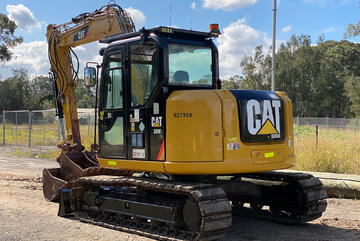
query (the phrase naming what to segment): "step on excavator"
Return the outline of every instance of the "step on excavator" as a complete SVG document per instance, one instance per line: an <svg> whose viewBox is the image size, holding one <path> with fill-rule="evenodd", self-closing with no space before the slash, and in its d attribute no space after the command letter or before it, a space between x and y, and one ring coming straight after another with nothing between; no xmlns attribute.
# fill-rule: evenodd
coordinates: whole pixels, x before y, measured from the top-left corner
<svg viewBox="0 0 360 241"><path fill-rule="evenodd" d="M295 162L292 110L291 102L284 92L276 92L261 90L231 90L221 89L217 48L213 40L221 34L217 24L211 24L209 33L168 27L158 27L136 31L132 20L128 13L116 4L110 4L90 13L81 14L65 24L47 26L48 49L59 118L62 128L63 140L59 145L62 151L58 159L60 168L43 169L43 190L45 198L50 201L59 201L59 216L72 215L80 221L161 240L211 240L223 238L231 225L233 215L243 215L286 224L304 223L319 218L325 210L327 194L319 180L310 174L282 172L277 170L293 167ZM76 56L72 48L98 40L105 45L99 52L103 59L101 64L87 63L84 72L85 85L95 87L96 95L94 144L89 152L82 146L74 91L79 68L72 60Z"/></svg>

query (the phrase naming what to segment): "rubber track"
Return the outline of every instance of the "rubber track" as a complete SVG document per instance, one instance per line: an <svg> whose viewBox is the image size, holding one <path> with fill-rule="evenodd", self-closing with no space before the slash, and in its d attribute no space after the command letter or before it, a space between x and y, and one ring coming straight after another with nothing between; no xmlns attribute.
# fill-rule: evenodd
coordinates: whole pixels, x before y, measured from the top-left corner
<svg viewBox="0 0 360 241"><path fill-rule="evenodd" d="M265 172L263 173L257 173L237 175L237 177L243 177L258 180L262 180L286 182L290 183L292 189L297 189L298 194L302 195L302 202L300 206L303 206L302 210L297 210L297 214L292 214L284 212L272 212L269 210L256 210L244 207L238 207L234 208L233 213L237 215L242 215L262 219L279 223L295 225L294 224L304 223L321 217L322 213L326 210L327 204L326 197L327 199L327 194L320 180L307 173L272 172Z"/></svg>
<svg viewBox="0 0 360 241"><path fill-rule="evenodd" d="M79 179L73 184L72 197L72 206L76 207L77 197L82 196L81 192L83 188L86 189L96 186L112 186L135 187L142 189L155 191L172 194L186 195L191 199L195 200L199 207L202 218L199 232L195 232L187 230L181 230L159 225L155 225L151 222L142 222L136 218L132 219L128 219L124 222L105 222L103 218L93 219L87 216L83 216L81 212L75 212L75 217L81 221L117 230L135 234L159 240L212 240L224 237L228 229L231 225L232 217L232 209L229 201L221 188L208 184L185 184L159 180L157 179L144 179L133 177L123 177L96 176L92 177L84 177Z"/></svg>

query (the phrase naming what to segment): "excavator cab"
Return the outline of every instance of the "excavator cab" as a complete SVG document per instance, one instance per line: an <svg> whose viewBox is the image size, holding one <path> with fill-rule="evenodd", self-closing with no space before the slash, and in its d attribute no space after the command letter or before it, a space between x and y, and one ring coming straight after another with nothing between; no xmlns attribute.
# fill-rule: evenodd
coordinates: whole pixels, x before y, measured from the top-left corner
<svg viewBox="0 0 360 241"><path fill-rule="evenodd" d="M101 74L94 74L95 69L85 68L85 78L90 80L98 75L102 77L99 83L98 124L99 134L98 147L98 161L103 168L162 173L174 175L194 174L199 175L245 173L281 169L293 166L294 162L291 103L284 93L278 93L267 91L221 90L219 78L218 51L212 39L219 35L213 32L202 32L166 27L157 27L150 29L143 29L137 32L113 35L100 41L109 45L99 51L103 58Z"/></svg>
<svg viewBox="0 0 360 241"><path fill-rule="evenodd" d="M210 33L192 31L163 27L158 27L153 29L143 30L138 32L113 36L101 41L110 45L100 51L103 57L101 76L99 87L99 157L108 159L141 160L157 161L164 158L161 153L164 148L164 143L166 128L166 99L173 92L179 90L205 90L214 89L218 78L218 59L217 49L211 38ZM85 76L90 79L90 70L86 67ZM111 161L106 164L116 163Z"/></svg>

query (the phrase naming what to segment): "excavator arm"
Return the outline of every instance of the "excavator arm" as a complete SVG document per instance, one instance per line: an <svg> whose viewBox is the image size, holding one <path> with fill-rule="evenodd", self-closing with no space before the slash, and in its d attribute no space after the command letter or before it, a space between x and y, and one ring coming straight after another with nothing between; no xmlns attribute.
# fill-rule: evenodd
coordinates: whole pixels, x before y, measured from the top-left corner
<svg viewBox="0 0 360 241"><path fill-rule="evenodd" d="M47 30L48 52L51 69L55 84L55 94L57 102L57 108L63 135L63 140L58 146L62 149L62 153L57 159L61 168L43 169L43 190L44 196L47 200L52 201L57 200L59 196L59 189L72 186L72 182L82 176L105 175L132 175L130 171L112 170L102 168L92 154L86 152L82 152L84 148L81 143L81 139L76 102L75 90L79 64L75 68L72 61L72 54L78 60L72 48L78 46L103 39L107 36L115 34L133 32L135 28L134 24L128 13L116 4L112 4L101 7L100 9L90 13L84 13L74 18L70 22L59 25L48 25ZM67 133L65 138L65 128Z"/></svg>
<svg viewBox="0 0 360 241"><path fill-rule="evenodd" d="M67 135L59 146L64 151L68 152L73 151L77 152L84 150L81 144L81 140L75 93L76 82L78 70L74 68L71 55L76 53L72 52L72 48L78 46L103 39L107 36L120 33L126 33L135 31L134 23L128 13L116 4L110 4L103 7L90 13L83 13L72 19L72 21L59 25L50 24L47 28L48 53L51 66L51 70L56 84L56 94L60 123L65 122L65 126L62 124L62 130L66 129Z"/></svg>

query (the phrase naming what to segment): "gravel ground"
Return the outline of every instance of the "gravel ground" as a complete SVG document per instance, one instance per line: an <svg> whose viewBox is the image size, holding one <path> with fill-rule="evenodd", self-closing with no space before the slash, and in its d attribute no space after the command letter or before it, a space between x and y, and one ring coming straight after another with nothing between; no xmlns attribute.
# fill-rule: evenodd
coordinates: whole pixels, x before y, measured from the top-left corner
<svg viewBox="0 0 360 241"><path fill-rule="evenodd" d="M15 157L9 153L14 151L14 147L0 147L0 240L98 240L151 240L151 239L107 229L79 222L70 218L62 218L57 216L58 204L45 201L43 197L41 178L43 168L57 167L57 162L33 157ZM360 201L345 199L329 199L327 209L322 218L304 225L294 226L288 226L242 217L234 217L232 226L225 240L322 240L360 240ZM25 147L21 151L28 151Z"/></svg>

